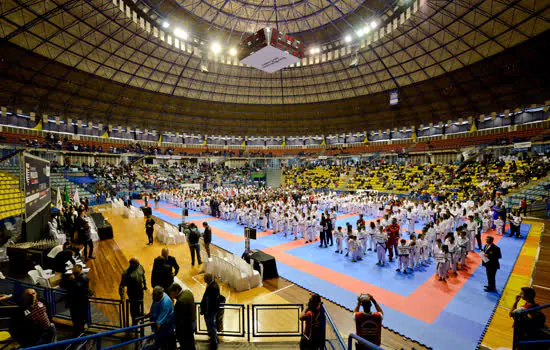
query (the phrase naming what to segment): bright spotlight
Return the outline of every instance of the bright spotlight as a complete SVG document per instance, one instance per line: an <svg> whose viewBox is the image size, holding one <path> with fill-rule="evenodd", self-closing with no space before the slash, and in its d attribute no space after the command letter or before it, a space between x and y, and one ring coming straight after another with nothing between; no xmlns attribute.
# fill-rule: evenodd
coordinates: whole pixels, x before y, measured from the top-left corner
<svg viewBox="0 0 550 350"><path fill-rule="evenodd" d="M183 30L180 28L175 28L174 31L174 35L179 38L185 40L189 39L188 38L188 33Z"/></svg>
<svg viewBox="0 0 550 350"><path fill-rule="evenodd" d="M346 43L350 43L352 40L352 39L351 35L346 35L344 39Z"/></svg>
<svg viewBox="0 0 550 350"><path fill-rule="evenodd" d="M360 29L356 31L357 36L360 37L364 34L364 30L362 29Z"/></svg>
<svg viewBox="0 0 550 350"><path fill-rule="evenodd" d="M378 24L376 21L372 21L370 25L372 29L373 29L377 28Z"/></svg>
<svg viewBox="0 0 550 350"><path fill-rule="evenodd" d="M235 48L231 48L229 51L229 53L231 56L235 56L237 54L237 50Z"/></svg>
<svg viewBox="0 0 550 350"><path fill-rule="evenodd" d="M213 53L217 54L221 52L221 48L220 44L219 44L215 42L215 43L212 44L211 49Z"/></svg>
<svg viewBox="0 0 550 350"><path fill-rule="evenodd" d="M370 32L370 28L369 26L365 26L363 30L364 34L368 34Z"/></svg>
<svg viewBox="0 0 550 350"><path fill-rule="evenodd" d="M162 23L162 27L164 28L168 28L170 26L169 22L165 21Z"/></svg>

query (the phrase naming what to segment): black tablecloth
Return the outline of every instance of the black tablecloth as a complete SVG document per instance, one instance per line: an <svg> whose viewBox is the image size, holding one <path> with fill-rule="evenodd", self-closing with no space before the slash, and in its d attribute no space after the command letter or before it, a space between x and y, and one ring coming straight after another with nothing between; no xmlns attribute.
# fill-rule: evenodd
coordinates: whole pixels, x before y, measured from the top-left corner
<svg viewBox="0 0 550 350"><path fill-rule="evenodd" d="M252 258L254 261L254 269L260 272L260 262L264 268L263 276L263 280L279 277L276 264L276 261L274 257L261 251L257 251L250 254L244 253L243 258L249 263Z"/></svg>

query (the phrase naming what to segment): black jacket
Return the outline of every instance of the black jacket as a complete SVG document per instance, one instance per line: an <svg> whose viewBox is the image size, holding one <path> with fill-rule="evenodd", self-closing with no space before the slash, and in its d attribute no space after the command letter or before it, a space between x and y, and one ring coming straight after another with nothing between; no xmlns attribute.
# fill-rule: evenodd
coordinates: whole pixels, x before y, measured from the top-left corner
<svg viewBox="0 0 550 350"><path fill-rule="evenodd" d="M218 313L219 309L219 304L220 294L219 287L216 281L212 281L206 288L200 305L201 315L214 315Z"/></svg>
<svg viewBox="0 0 550 350"><path fill-rule="evenodd" d="M179 271L179 266L177 263L175 258L169 255L166 260L162 256L158 256L154 261L152 273L151 278L151 287L160 286L166 289L173 283L173 276L177 275ZM172 269L174 269L173 274Z"/></svg>
<svg viewBox="0 0 550 350"><path fill-rule="evenodd" d="M484 266L488 268L500 269L499 259L503 258L502 257L500 248L493 243L493 244L485 246L483 252L484 250L484 253L488 259L488 261L483 263L483 267Z"/></svg>
<svg viewBox="0 0 550 350"><path fill-rule="evenodd" d="M212 239L212 232L210 226L207 226L204 230L203 234L203 238L205 243L211 243Z"/></svg>

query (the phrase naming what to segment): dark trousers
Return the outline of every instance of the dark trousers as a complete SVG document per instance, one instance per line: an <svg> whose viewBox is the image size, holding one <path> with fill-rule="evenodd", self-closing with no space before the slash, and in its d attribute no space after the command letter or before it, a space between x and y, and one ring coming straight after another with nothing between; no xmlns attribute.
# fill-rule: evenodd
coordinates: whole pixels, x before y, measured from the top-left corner
<svg viewBox="0 0 550 350"><path fill-rule="evenodd" d="M476 241L479 249L481 251L482 249L481 234L479 230L475 236Z"/></svg>
<svg viewBox="0 0 550 350"><path fill-rule="evenodd" d="M154 231L146 231L147 236L148 238L148 242L152 244L153 242L153 235Z"/></svg>
<svg viewBox="0 0 550 350"><path fill-rule="evenodd" d="M213 314L211 315L204 315L204 319L206 324L209 337L210 346L210 350L212 350L217 349L219 341L218 339L217 330L217 314Z"/></svg>
<svg viewBox="0 0 550 350"><path fill-rule="evenodd" d="M519 238L520 236L521 238L520 231L520 225L510 225L510 236L512 236L514 235Z"/></svg>
<svg viewBox="0 0 550 350"><path fill-rule="evenodd" d="M325 234L325 239L326 243L324 244L327 244L330 240L330 244L332 247L333 243L333 235L331 230L327 230Z"/></svg>
<svg viewBox="0 0 550 350"><path fill-rule="evenodd" d="M495 281L497 269L493 267L487 267L486 265L486 271L488 283L488 289L496 289L496 281Z"/></svg>
<svg viewBox="0 0 550 350"><path fill-rule="evenodd" d="M174 333L172 332L167 332L169 333L164 333L160 336L156 336L155 340L156 344L155 344L157 349L164 350L175 350L177 349L176 342L176 338Z"/></svg>
<svg viewBox="0 0 550 350"><path fill-rule="evenodd" d="M194 334L194 330L195 326L193 326L193 329L188 329L181 331L176 327L176 337L181 349L190 350L195 350L196 348Z"/></svg>
<svg viewBox="0 0 550 350"><path fill-rule="evenodd" d="M129 298L129 309L132 320L132 324L135 325L136 323L134 320L138 317L143 316L143 301L144 300L140 299Z"/></svg>
<svg viewBox="0 0 550 350"><path fill-rule="evenodd" d="M190 253L192 262L192 266L194 266L195 262L195 255L196 253L198 263L199 265L203 263L201 262L200 249L200 245L191 245L189 246L190 250Z"/></svg>
<svg viewBox="0 0 550 350"><path fill-rule="evenodd" d="M87 322L87 305L75 305L70 307L70 311L71 319L73 326L73 332L75 337L79 336L84 332L85 326Z"/></svg>
<svg viewBox="0 0 550 350"><path fill-rule="evenodd" d="M386 246L389 254L389 260L391 261L393 260L394 252L395 252L396 257L398 256L397 247L398 246L397 242L393 243L387 242Z"/></svg>
<svg viewBox="0 0 550 350"><path fill-rule="evenodd" d="M84 241L84 258L88 258L93 256L93 252L94 248L93 242L91 239ZM89 256L88 253L88 246L89 248Z"/></svg>
<svg viewBox="0 0 550 350"><path fill-rule="evenodd" d="M207 254L208 258L210 258L210 242L204 242L205 250ZM199 265L200 263L200 256L199 258Z"/></svg>
<svg viewBox="0 0 550 350"><path fill-rule="evenodd" d="M326 242L325 233L326 232L322 231L320 233L320 246L321 246L325 245L326 247Z"/></svg>
<svg viewBox="0 0 550 350"><path fill-rule="evenodd" d="M527 216L527 207L522 207L520 210L520 212L523 212L523 215L526 216Z"/></svg>

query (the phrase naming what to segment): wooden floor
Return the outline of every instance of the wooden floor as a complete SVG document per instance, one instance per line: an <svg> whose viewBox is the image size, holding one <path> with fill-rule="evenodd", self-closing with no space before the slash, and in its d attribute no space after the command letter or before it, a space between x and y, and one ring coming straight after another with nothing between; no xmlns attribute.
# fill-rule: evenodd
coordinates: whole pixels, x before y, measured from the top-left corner
<svg viewBox="0 0 550 350"><path fill-rule="evenodd" d="M543 220L525 220L524 223L532 225L530 232L522 249L497 307L484 337L481 345L486 348L495 349L511 349L513 340L513 321L509 314L516 298L522 287L531 285L531 281L537 260L537 256L541 239L541 235L545 226ZM546 299L537 289L537 299L540 305L550 302L548 298L550 295L546 290ZM547 248L547 257L550 257L550 243ZM544 282L550 288L550 278ZM550 237L548 229L546 229L547 237ZM544 261L539 257L538 262ZM544 264L549 264L546 259Z"/></svg>
<svg viewBox="0 0 550 350"><path fill-rule="evenodd" d="M138 218L123 218L120 209L101 208L104 216L113 225L114 239L96 242L95 253L96 259L87 263L91 270L89 274L92 289L97 297L119 299L118 288L122 271L127 267L129 259L134 256L138 258L145 269L149 281L154 258L160 255L162 248L167 247L180 266L180 271L177 277L193 292L196 301L200 301L204 291L203 272L199 266L192 267L190 261L190 254L187 244L183 244L166 246L155 240L154 246L146 246L147 238L144 231L144 219ZM263 286L247 291L237 293L225 284L220 282L221 293L227 297L227 303L242 304L306 304L310 293L306 290L291 283L283 278L278 278L265 281ZM347 334L355 332L355 326L351 312L325 299L325 305L347 343ZM296 327L296 312L279 311L260 318L260 326L272 330L288 330ZM391 349L426 349L420 345L384 328L382 339L384 348ZM236 314L226 313L224 322L226 329L236 329L238 317ZM147 311L151 304L151 286L145 298L145 307ZM258 338L253 341L273 340L268 338ZM217 254L218 248L213 246L212 254ZM105 308L101 310L108 314L113 313Z"/></svg>

